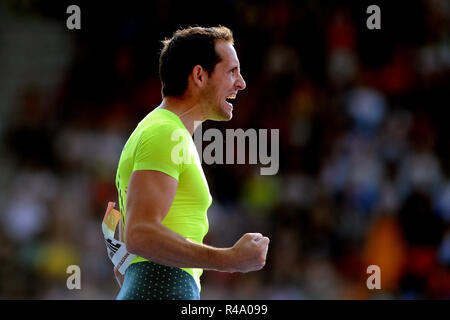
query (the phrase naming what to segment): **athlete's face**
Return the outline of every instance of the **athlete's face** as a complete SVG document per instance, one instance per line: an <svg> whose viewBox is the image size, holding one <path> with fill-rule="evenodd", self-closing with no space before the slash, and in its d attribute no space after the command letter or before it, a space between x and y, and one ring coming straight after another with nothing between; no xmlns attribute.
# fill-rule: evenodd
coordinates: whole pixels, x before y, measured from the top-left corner
<svg viewBox="0 0 450 320"><path fill-rule="evenodd" d="M235 49L231 44L225 41L218 41L216 44L216 52L221 57L221 61L217 63L213 71L209 76L207 86L205 92L205 97L207 108L207 118L211 120L222 121L229 121L232 117L233 106L229 101L235 98L239 90L245 89L246 85L244 80L240 72L240 66Z"/></svg>

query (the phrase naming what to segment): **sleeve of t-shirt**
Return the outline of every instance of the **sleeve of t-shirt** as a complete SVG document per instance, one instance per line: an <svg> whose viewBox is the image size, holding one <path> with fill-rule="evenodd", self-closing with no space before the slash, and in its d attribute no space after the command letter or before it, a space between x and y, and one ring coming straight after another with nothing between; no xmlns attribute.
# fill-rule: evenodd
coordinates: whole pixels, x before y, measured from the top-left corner
<svg viewBox="0 0 450 320"><path fill-rule="evenodd" d="M184 130L175 125L170 122L164 122L148 127L142 132L138 142L135 155L133 171L140 170L154 170L162 172L178 180L180 175L185 167L184 154L189 151L189 137Z"/></svg>

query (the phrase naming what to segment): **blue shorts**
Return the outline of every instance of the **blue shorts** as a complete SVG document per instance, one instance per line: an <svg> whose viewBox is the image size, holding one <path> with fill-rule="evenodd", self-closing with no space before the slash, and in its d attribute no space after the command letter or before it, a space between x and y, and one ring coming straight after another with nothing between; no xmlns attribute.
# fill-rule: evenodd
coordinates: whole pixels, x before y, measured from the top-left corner
<svg viewBox="0 0 450 320"><path fill-rule="evenodd" d="M188 273L180 268L165 266L149 261L145 261L132 264L126 270L122 287L116 299L119 300L200 300L200 295L199 289L193 277Z"/></svg>

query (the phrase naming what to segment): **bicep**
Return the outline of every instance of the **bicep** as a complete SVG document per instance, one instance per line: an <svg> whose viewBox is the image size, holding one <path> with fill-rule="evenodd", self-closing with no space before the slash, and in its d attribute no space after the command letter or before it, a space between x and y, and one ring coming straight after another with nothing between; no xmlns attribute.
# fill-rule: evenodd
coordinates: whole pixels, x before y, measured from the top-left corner
<svg viewBox="0 0 450 320"><path fill-rule="evenodd" d="M178 182L176 179L162 172L153 170L138 170L131 174L128 186L126 206L126 228L128 229L134 226L147 223L160 223L167 214L171 206L177 190Z"/></svg>

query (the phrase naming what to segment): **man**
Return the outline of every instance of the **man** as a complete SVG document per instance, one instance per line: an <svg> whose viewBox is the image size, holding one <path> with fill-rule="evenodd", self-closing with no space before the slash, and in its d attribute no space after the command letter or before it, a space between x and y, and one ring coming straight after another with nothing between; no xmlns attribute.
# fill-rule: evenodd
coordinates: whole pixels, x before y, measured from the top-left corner
<svg viewBox="0 0 450 320"><path fill-rule="evenodd" d="M246 85L240 73L240 66L235 50L231 31L225 27L204 28L192 27L176 31L171 39L163 41L164 46L161 52L159 69L162 86L163 102L142 120L131 135L122 152L118 167L116 181L124 226L124 237L127 250L137 256L126 270L123 280L115 269L121 289L117 299L200 299L200 275L206 269L228 272L246 272L260 270L265 264L269 240L258 233L246 233L230 248L217 248L201 243L208 230L207 210L212 201L209 190L192 137L196 125L206 120L226 121L232 118L233 105L226 100L235 98L239 90L243 90Z"/></svg>

